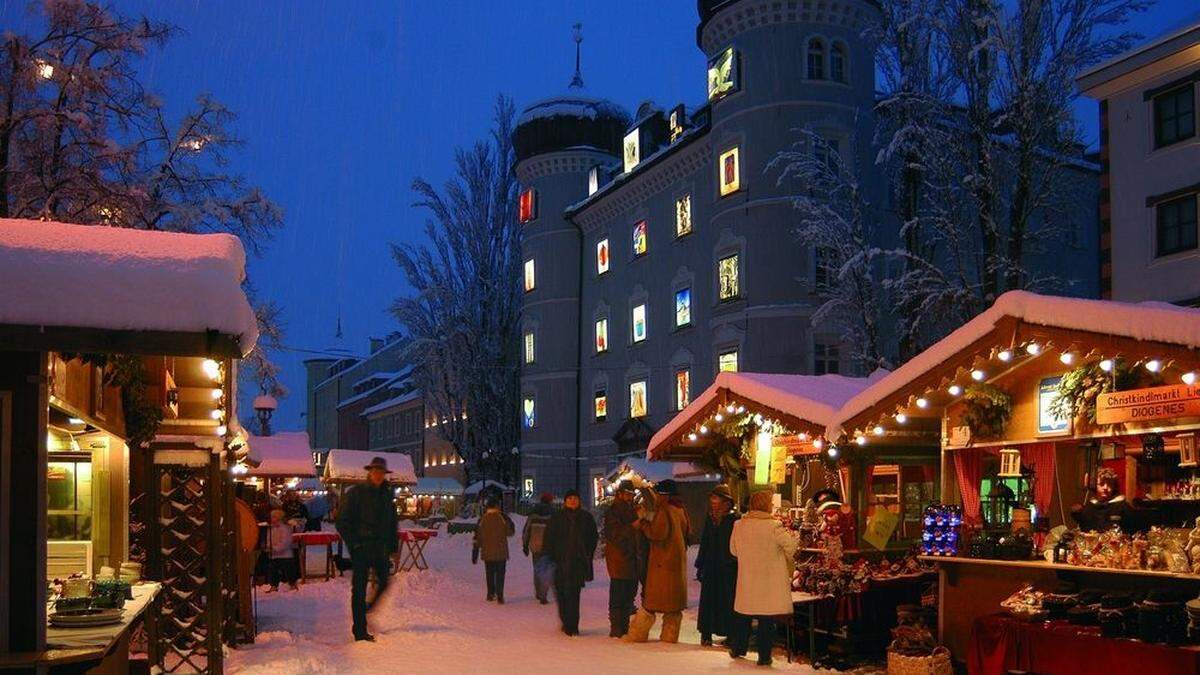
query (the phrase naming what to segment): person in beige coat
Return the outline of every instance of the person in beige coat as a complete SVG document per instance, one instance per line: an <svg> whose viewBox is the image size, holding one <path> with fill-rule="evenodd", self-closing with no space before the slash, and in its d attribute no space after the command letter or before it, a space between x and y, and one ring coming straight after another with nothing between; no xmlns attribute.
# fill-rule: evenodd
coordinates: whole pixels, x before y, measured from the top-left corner
<svg viewBox="0 0 1200 675"><path fill-rule="evenodd" d="M771 515L773 492L764 490L752 494L749 511L734 525L730 541L730 552L738 559L738 572L734 604L734 634L731 641L730 656L740 658L746 654L752 620L758 621L757 640L759 665L770 665L775 636L775 617L792 614L791 579L794 568L794 556L799 546L798 539Z"/></svg>
<svg viewBox="0 0 1200 675"><path fill-rule="evenodd" d="M683 611L687 604L687 544L690 533L690 524L686 511L678 499L675 481L667 479L655 485L655 506L652 518L642 523L641 530L650 545L642 606L630 624L629 631L623 638L629 642L646 642L659 612L663 614L661 641L673 643L678 641Z"/></svg>
<svg viewBox="0 0 1200 675"><path fill-rule="evenodd" d="M473 563L479 558L484 560L487 591L487 601L495 600L500 604L504 604L504 588L506 565L509 556L508 539L516 532L512 519L500 509L499 498L489 497L486 501L486 510L479 520L474 536Z"/></svg>

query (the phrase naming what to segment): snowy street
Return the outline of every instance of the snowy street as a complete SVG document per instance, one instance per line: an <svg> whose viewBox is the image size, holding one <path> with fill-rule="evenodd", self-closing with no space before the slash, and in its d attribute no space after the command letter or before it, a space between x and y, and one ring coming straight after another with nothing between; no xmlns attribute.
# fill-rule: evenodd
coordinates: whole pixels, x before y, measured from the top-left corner
<svg viewBox="0 0 1200 675"><path fill-rule="evenodd" d="M438 536L425 548L430 570L403 572L396 576L385 600L368 618L377 643L353 642L350 634L349 575L328 582L312 581L298 590L258 595L259 634L255 644L228 651L228 672L270 675L410 670L423 673L508 672L525 674L558 673L630 673L761 672L752 657L733 661L722 647L701 648L695 623L699 584L692 581L679 645L656 643L657 626L647 644L630 644L608 637L607 604L608 582L603 559L595 560L596 580L586 587L582 597L581 636L570 638L559 631L555 605L539 605L533 595L531 562L521 554L519 535L524 519L516 517L518 535L511 540L504 606L485 601L483 564L471 565L471 535ZM813 673L806 665L787 663L783 649L776 649L774 667L790 673Z"/></svg>

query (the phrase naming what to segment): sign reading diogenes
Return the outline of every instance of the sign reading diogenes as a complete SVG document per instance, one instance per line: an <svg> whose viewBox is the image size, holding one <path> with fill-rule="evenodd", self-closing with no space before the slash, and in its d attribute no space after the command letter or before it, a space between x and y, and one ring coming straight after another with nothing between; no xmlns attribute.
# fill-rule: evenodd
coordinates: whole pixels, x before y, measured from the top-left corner
<svg viewBox="0 0 1200 675"><path fill-rule="evenodd" d="M1180 384L1125 391L1102 393L1097 397L1096 420L1098 424L1116 424L1130 422L1150 421L1184 417L1200 417L1200 386Z"/></svg>

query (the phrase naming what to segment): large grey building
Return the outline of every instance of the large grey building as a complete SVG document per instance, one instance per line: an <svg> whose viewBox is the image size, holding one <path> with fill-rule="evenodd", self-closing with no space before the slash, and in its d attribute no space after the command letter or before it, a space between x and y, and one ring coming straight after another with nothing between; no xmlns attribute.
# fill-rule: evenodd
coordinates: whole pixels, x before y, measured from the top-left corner
<svg viewBox="0 0 1200 675"><path fill-rule="evenodd" d="M859 183L881 204L886 182L874 162L874 50L863 31L880 16L872 0L700 0L697 42L709 60L707 100L700 106L663 110L645 103L632 116L613 103L589 96L577 71L566 94L527 106L514 133L524 236L522 414L523 489L529 493L579 486L586 498L595 496L596 479L615 466L621 454L640 451L655 430L711 383L719 369L801 373L854 373L839 335L812 326L823 265L791 234L795 217L787 186L780 187L767 164L797 139L796 129L806 127L820 135L847 166L868 167ZM1095 277L1096 263L1081 253L1080 274ZM1056 266L1075 264L1061 255Z"/></svg>

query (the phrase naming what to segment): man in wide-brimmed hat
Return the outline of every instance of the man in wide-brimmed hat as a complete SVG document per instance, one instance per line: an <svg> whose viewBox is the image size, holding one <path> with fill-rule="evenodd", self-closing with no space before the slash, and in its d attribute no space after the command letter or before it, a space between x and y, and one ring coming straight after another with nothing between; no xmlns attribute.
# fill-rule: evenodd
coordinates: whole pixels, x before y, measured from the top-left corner
<svg viewBox="0 0 1200 675"><path fill-rule="evenodd" d="M731 554L729 544L734 524L740 516L733 510L734 499L728 486L719 483L710 493L708 514L705 520L695 564L697 578L701 583L698 617L698 629L701 635L701 646L713 645L713 635L733 636L734 619L733 608L737 576L737 558Z"/></svg>
<svg viewBox="0 0 1200 675"><path fill-rule="evenodd" d="M366 612L379 602L387 588L391 570L390 558L397 552L397 518L393 492L386 476L391 473L384 458L376 456L366 467L368 482L352 487L347 493L342 503L336 523L338 532L350 551L352 566L352 593L351 604L354 639L358 641L374 641L374 637L367 631ZM371 569L375 571L377 588L374 598L368 603L366 592Z"/></svg>

